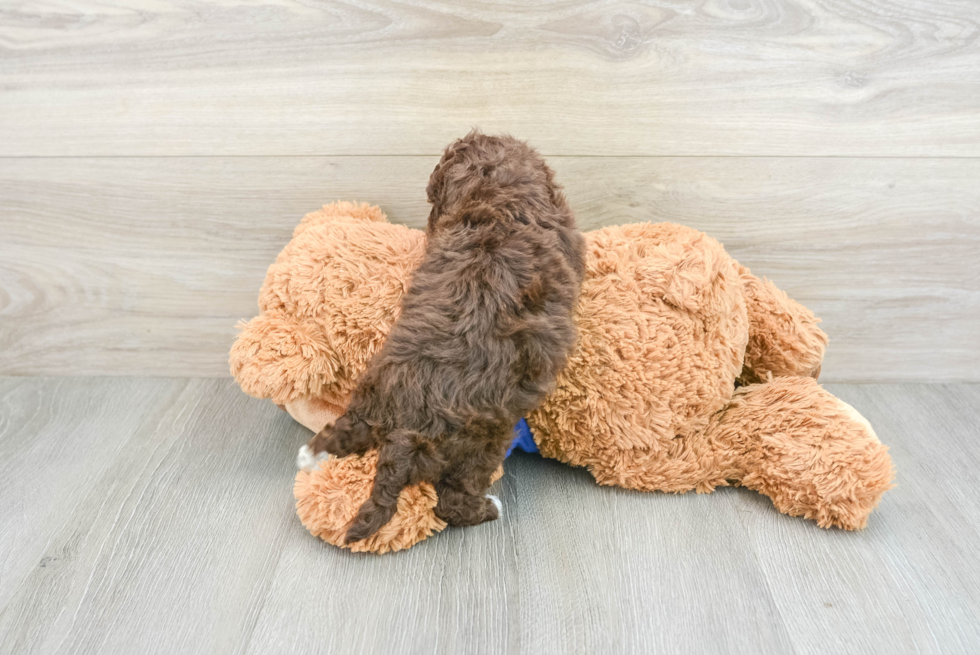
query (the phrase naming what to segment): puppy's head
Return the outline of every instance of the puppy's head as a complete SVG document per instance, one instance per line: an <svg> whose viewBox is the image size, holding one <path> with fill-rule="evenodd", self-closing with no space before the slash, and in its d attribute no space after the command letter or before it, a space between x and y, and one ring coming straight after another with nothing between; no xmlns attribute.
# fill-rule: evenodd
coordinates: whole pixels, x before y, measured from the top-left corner
<svg viewBox="0 0 980 655"><path fill-rule="evenodd" d="M553 173L539 154L524 142L507 135L496 136L484 135L475 129L464 137L449 145L432 173L426 190L428 199L432 206L426 231L430 234L449 217L458 214L462 207L475 201L492 203L497 199L520 194L523 201L557 202L561 188L554 182Z"/></svg>

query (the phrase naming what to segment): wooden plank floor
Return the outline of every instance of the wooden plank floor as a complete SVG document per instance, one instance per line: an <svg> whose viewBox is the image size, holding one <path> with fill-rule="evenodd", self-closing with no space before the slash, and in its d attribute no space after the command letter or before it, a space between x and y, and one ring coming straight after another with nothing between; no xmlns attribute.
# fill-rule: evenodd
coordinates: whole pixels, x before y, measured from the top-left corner
<svg viewBox="0 0 980 655"><path fill-rule="evenodd" d="M827 531L775 512L766 498L745 490L724 489L708 496L645 494L598 487L585 472L521 453L508 461L499 489L505 508L502 520L474 528L449 530L404 553L381 557L348 554L308 536L293 514L291 491L294 452L308 435L272 404L247 398L228 379L0 378L0 653L503 653L725 652L730 653L980 653L980 502L973 479L980 466L980 385L827 385L869 418L895 458L898 481L862 533Z"/></svg>

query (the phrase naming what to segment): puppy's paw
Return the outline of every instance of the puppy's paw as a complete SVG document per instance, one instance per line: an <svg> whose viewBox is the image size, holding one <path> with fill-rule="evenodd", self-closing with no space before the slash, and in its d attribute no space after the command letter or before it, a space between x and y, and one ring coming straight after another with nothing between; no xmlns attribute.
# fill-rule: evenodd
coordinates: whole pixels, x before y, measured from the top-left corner
<svg viewBox="0 0 980 655"><path fill-rule="evenodd" d="M497 514L493 519L499 518L502 514L502 504L499 498L495 495L487 494L486 497L493 505L497 509Z"/></svg>
<svg viewBox="0 0 980 655"><path fill-rule="evenodd" d="M312 470L316 463L316 460L311 448L305 443L299 450L296 461L296 465L299 470L307 471Z"/></svg>
<svg viewBox="0 0 980 655"><path fill-rule="evenodd" d="M314 453L308 444L301 447L297 457L296 464L298 469L306 471L313 471L319 464L319 462L329 460L330 454L326 452Z"/></svg>

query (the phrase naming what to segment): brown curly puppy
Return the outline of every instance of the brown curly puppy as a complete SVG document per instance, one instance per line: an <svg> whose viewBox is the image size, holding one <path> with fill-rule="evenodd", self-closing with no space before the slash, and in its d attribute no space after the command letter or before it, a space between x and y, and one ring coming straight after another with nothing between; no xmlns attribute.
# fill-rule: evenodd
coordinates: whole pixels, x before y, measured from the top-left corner
<svg viewBox="0 0 980 655"><path fill-rule="evenodd" d="M372 360L354 392L346 413L310 441L310 450L342 456L379 448L378 473L371 493L345 537L348 544L369 537L387 523L395 511L401 489L423 481L434 483L439 497L435 513L450 525L471 525L499 518L497 500L486 495L493 473L503 461L516 422L543 401L577 339L572 316L584 273L584 240L576 228L574 217L549 167L532 148L509 136L487 136L475 131L449 146L430 178L427 193L433 208L428 221L426 253L402 302L401 313L381 351Z"/></svg>

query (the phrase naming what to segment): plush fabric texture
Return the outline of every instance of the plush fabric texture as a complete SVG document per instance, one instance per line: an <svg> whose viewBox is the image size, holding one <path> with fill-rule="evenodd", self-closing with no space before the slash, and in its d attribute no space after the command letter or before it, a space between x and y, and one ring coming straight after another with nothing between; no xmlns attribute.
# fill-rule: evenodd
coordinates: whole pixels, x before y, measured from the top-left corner
<svg viewBox="0 0 980 655"><path fill-rule="evenodd" d="M378 532L366 539L348 545L343 542L349 525L353 522L361 505L369 496L377 465L377 451L372 451L362 458L351 456L322 462L315 471L299 471L294 484L297 512L304 526L314 535L333 545L350 548L354 552L373 552L382 553L404 549L446 527L445 523L433 513L438 499L432 484L424 483L403 489L399 496L396 514Z"/></svg>
<svg viewBox="0 0 980 655"><path fill-rule="evenodd" d="M355 385L356 378L383 343L394 319L413 270L423 257L425 241L423 232L391 224L377 207L341 201L307 215L295 229L293 237L269 269L259 295L260 315L243 325L231 353L231 371L246 393L287 406L298 398L311 396L343 408Z"/></svg>
<svg viewBox="0 0 980 655"><path fill-rule="evenodd" d="M816 384L827 340L812 313L729 257L717 240L690 228L662 223L615 226L587 233L586 275L576 314L580 338L551 395L526 419L542 455L588 469L599 483L647 491L708 492L719 486L741 485L767 495L780 512L815 520L820 527L862 528L894 477L890 457L863 416ZM247 394L275 401L315 432L342 412L356 379L387 336L414 268L423 257L424 233L388 223L379 209L362 204L336 203L306 216L268 274L259 299L261 314L244 325L231 353L231 370ZM372 484L374 460L370 457L325 461L315 471L298 473L295 489L299 517L311 532L337 545ZM431 512L435 495L421 485L404 490L393 522L357 548L379 553L405 548L443 528Z"/></svg>
<svg viewBox="0 0 980 655"><path fill-rule="evenodd" d="M750 324L749 339L745 354L745 363L739 381L745 384L761 382L771 376L797 376L818 377L824 352L828 342L827 336L817 327L818 319L806 308L793 301L770 281L757 278L744 266L739 265L742 286L745 293Z"/></svg>
<svg viewBox="0 0 980 655"><path fill-rule="evenodd" d="M827 392L812 378L782 377L769 382L739 388L723 412L714 415L703 437L695 441L693 449L702 465L703 475L698 484L698 491L708 491L731 482L760 492L769 497L778 510L787 514L815 520L819 526L852 529L865 527L871 509L876 506L883 492L892 487L893 470L890 458L868 422L852 407Z"/></svg>

